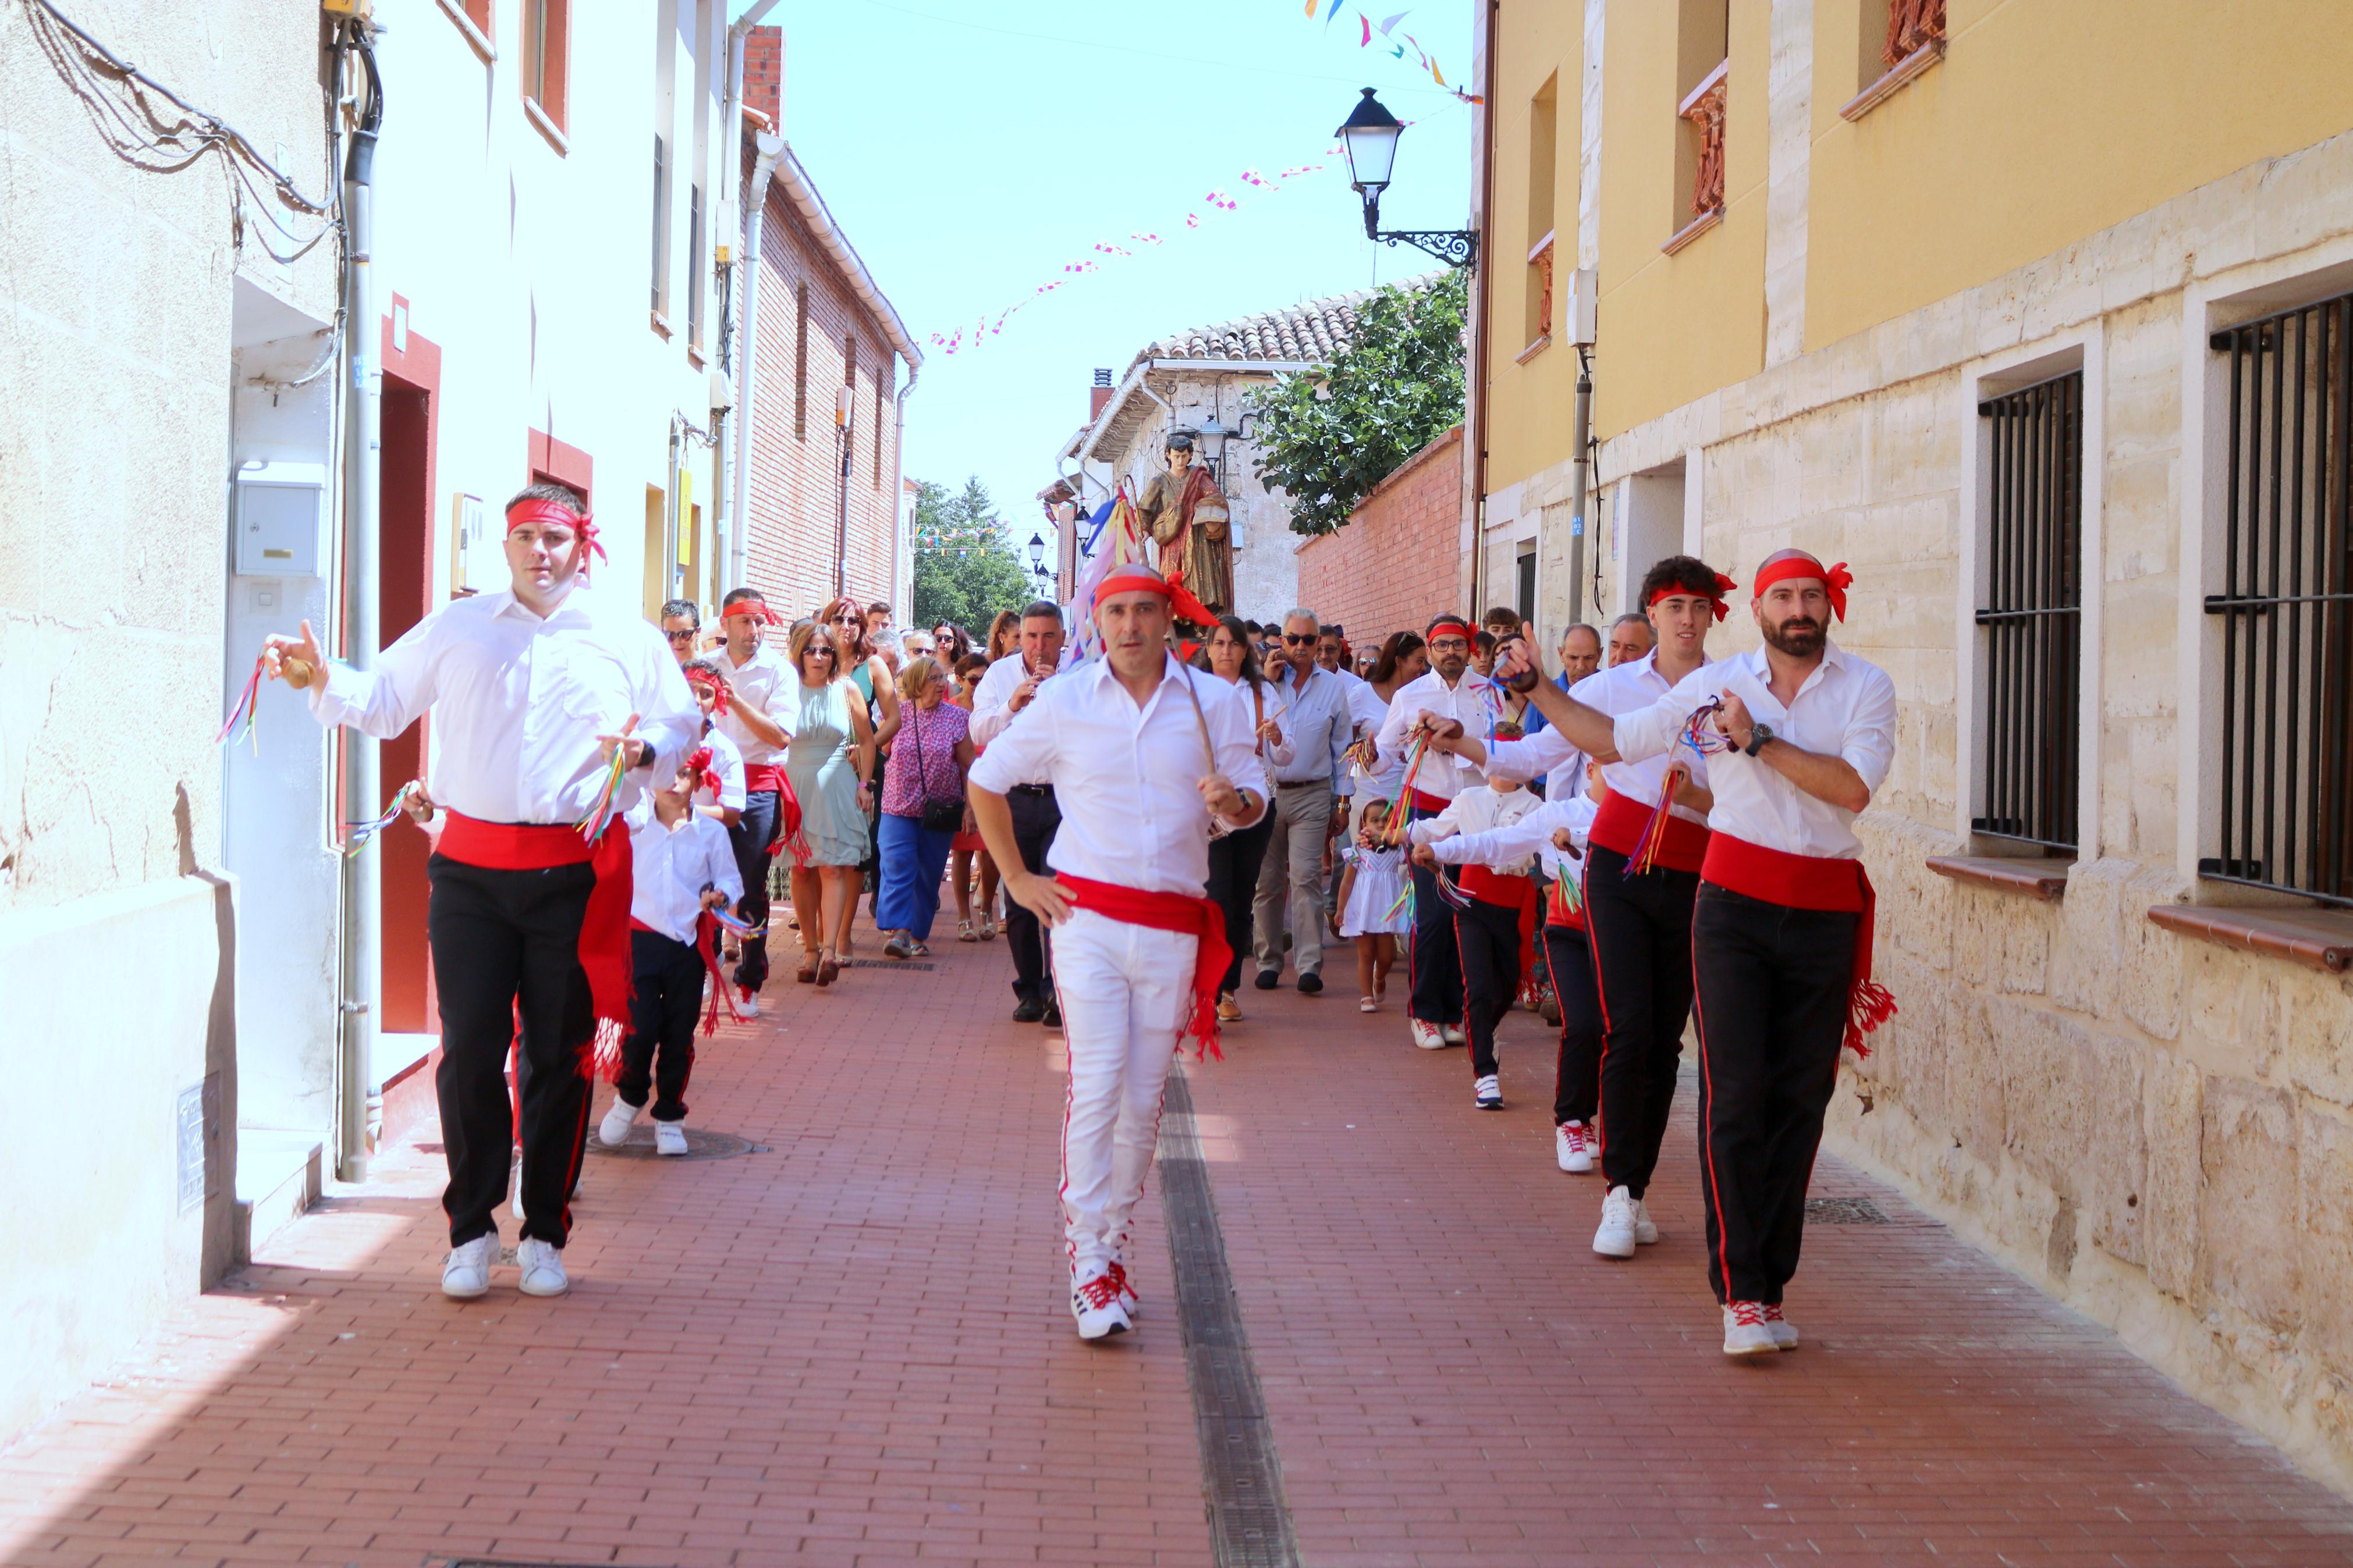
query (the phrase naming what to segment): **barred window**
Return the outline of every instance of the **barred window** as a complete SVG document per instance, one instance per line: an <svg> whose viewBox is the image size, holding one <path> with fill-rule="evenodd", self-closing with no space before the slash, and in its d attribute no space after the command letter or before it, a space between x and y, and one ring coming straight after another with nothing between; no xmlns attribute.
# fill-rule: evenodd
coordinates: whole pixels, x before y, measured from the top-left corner
<svg viewBox="0 0 2353 1568"><path fill-rule="evenodd" d="M1985 743L1975 832L2071 854L2077 845L2082 579L2083 373L2079 370L1980 403L1991 456L1986 574L1976 620L1982 630Z"/></svg>
<svg viewBox="0 0 2353 1568"><path fill-rule="evenodd" d="M2353 468L2353 293L2250 321L2214 335L2210 346L2228 357L2228 442L2221 590L2204 601L2221 630L2218 855L2200 861L2203 876L2302 894L2333 904L2353 906L2353 536L2348 536L2348 469Z"/></svg>

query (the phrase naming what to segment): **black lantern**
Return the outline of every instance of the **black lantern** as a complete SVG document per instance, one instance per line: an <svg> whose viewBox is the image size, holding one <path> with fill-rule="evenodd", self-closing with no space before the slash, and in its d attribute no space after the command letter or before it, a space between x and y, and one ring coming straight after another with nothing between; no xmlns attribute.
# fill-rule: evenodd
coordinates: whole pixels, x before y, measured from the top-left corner
<svg viewBox="0 0 2353 1568"><path fill-rule="evenodd" d="M1034 571L1042 571L1042 559L1045 549L1045 543L1040 535L1034 532L1028 544L1028 549Z"/></svg>
<svg viewBox="0 0 2353 1568"><path fill-rule="evenodd" d="M1404 127L1377 99L1375 89L1367 87L1347 120L1335 131L1343 142L1350 171L1352 186L1362 195L1366 237L1393 247L1401 241L1428 252L1451 267L1464 268L1476 264L1477 235L1472 231L1381 231L1378 226L1379 197L1391 182L1398 143Z"/></svg>

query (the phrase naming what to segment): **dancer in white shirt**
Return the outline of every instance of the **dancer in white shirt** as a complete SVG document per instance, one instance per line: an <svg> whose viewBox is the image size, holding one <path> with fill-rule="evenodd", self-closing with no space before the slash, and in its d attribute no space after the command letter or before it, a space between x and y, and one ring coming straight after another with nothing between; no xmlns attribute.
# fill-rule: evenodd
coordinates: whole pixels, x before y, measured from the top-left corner
<svg viewBox="0 0 2353 1568"><path fill-rule="evenodd" d="M666 789L649 791L625 816L632 845L631 942L634 969L631 1027L621 1043L621 1065L612 1104L598 1127L599 1141L608 1147L619 1146L650 1099L658 1155L677 1157L690 1152L683 1130L698 1016L703 1013L704 981L717 974L715 924L706 917L739 904L743 889L725 828L694 805L698 795L715 787L707 751L699 748Z"/></svg>
<svg viewBox="0 0 2353 1568"><path fill-rule="evenodd" d="M556 1295L569 1287L561 1258L589 1109L589 1055L599 1018L626 1026L630 981L628 834L607 815L631 805L648 777L667 778L696 744L702 719L661 637L630 604L587 589L585 554L596 549L593 522L577 497L559 485L533 484L506 507L511 590L456 600L428 615L363 671L326 660L307 622L298 637L269 637L264 659L274 677L298 658L306 668L314 716L385 739L433 711L429 793L448 817L431 860L428 931L444 1032L436 1084L450 1180L444 1197L452 1247L442 1274L445 1295L481 1296L499 1247L492 1211L506 1195L516 1131L503 1069L515 1045L521 1115L522 1225L518 1258L525 1294Z"/></svg>
<svg viewBox="0 0 2353 1568"><path fill-rule="evenodd" d="M983 751L1029 706L1048 681L1072 663L1060 607L1041 599L1022 611L1015 650L993 661L976 689L968 732L976 751ZM1051 936L1046 926L1018 901L1008 903L1004 930L1015 967L1016 1022L1061 1023L1051 984ZM998 861L1000 871L1018 864L1034 874L1044 871L1060 821L1060 811L1051 783L1041 774L1012 780L1008 791L1020 858Z"/></svg>
<svg viewBox="0 0 2353 1568"><path fill-rule="evenodd" d="M1269 788L1247 704L1223 680L1179 663L1166 649L1172 610L1207 621L1207 612L1150 568L1136 564L1113 569L1095 589L1093 610L1106 654L1043 686L975 764L968 780L971 808L1013 900L1055 927L1054 976L1066 1022L1071 1082L1063 1136L1061 1197L1071 1277L1071 1306L1082 1337L1092 1341L1129 1330L1136 1303L1122 1249L1155 1152L1163 1087L1182 1037L1215 1049L1217 990L1229 959L1220 909L1205 896L1211 814L1236 828L1251 826L1267 809ZM1007 791L1036 776L1053 786L1062 814L1044 876L1023 868Z"/></svg>
<svg viewBox="0 0 2353 1568"><path fill-rule="evenodd" d="M1606 795L1591 827L1581 891L1605 1026L1599 1070L1600 1158L1607 1189L1592 1246L1602 1256L1624 1260L1660 1236L1644 1201L1669 1119L1692 998L1691 927L1707 841L1707 760L1688 747L1640 760L1604 756ZM1695 558L1679 555L1661 560L1645 574L1640 593L1658 640L1651 654L1588 677L1572 690L1578 701L1609 715L1647 708L1705 662L1704 637L1726 612L1723 597L1735 584ZM1497 776L1525 777L1582 757L1573 736L1551 727L1525 741L1483 748L1471 736L1461 748ZM1539 711L1562 695L1552 682L1535 700Z"/></svg>
<svg viewBox="0 0 2353 1568"><path fill-rule="evenodd" d="M1538 688L1535 699L1574 742L1597 755L1640 759L1711 748L1714 802L1692 936L1701 1057L1702 1171L1710 1282L1723 1309L1726 1355L1794 1349L1798 1332L1782 1315L1783 1294L1799 1259L1804 1199L1842 1045L1862 1051L1864 1036L1894 1011L1894 1000L1870 977L1873 897L1852 825L1887 776L1894 754L1896 697L1887 674L1827 639L1830 617L1843 619L1851 574L1793 549L1769 556L1752 583L1752 609L1765 646L1694 672L1653 703L1614 717ZM1534 672L1523 655L1504 668L1504 678L1525 682Z"/></svg>
<svg viewBox="0 0 2353 1568"><path fill-rule="evenodd" d="M1520 920L1532 897L1533 850L1495 857L1444 858L1461 867L1458 899L1450 910L1462 975L1464 1020L1474 1080L1474 1105L1482 1110L1503 1110L1494 1032L1519 992ZM1544 804L1512 780L1465 787L1439 814L1413 823L1409 830L1417 867L1434 870L1441 862L1430 847L1459 835L1484 836L1511 826Z"/></svg>
<svg viewBox="0 0 2353 1568"><path fill-rule="evenodd" d="M798 678L776 651L764 646L768 628L781 623L757 590L737 587L723 598L720 621L727 641L710 662L726 685L726 701L712 708L712 723L742 753L744 799L728 830L743 888L742 914L748 924L764 930L767 921L770 861L777 837L793 838L797 819L784 766L791 735L777 714L789 711L797 699ZM734 979L744 1016L759 1016L758 995L769 971L765 935L742 939Z"/></svg>
<svg viewBox="0 0 2353 1568"><path fill-rule="evenodd" d="M1405 763L1433 729L1485 738L1500 717L1500 696L1491 680L1470 670L1473 633L1466 619L1448 614L1432 620L1425 634L1430 670L1396 691L1377 737L1377 752L1381 768ZM1436 885L1442 873L1417 865L1413 868L1415 930L1409 950L1409 1026L1414 1044L1427 1050L1464 1043L1462 973L1451 910ZM1433 744L1410 763L1400 805L1413 820L1441 812L1461 790L1484 782L1483 774L1466 755L1451 754Z"/></svg>

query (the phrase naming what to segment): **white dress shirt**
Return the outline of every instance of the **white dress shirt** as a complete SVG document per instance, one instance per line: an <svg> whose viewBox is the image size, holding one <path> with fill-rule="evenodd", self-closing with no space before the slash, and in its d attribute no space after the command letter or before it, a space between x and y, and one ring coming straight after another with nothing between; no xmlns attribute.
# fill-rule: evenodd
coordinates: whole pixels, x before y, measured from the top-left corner
<svg viewBox="0 0 2353 1568"><path fill-rule="evenodd" d="M310 689L311 711L323 723L347 725L381 740L396 736L430 709L434 713L427 790L437 804L485 822L569 826L586 816L599 792L606 769L596 740L638 718L634 734L652 749L651 765L626 773L619 804L625 810L648 781L668 781L700 739L703 717L663 637L631 605L576 584L544 621L506 591L456 600L429 614L362 671L332 659Z"/></svg>
<svg viewBox="0 0 2353 1568"><path fill-rule="evenodd" d="M1491 681L1467 668L1457 682L1450 688L1434 668L1400 688L1392 699L1377 737L1378 754L1385 769L1393 763L1400 764L1409 747L1407 736L1416 721L1425 712L1459 721L1464 733L1484 741L1497 709L1496 689ZM1432 752L1417 771L1413 787L1422 793L1449 801L1462 789L1483 783L1484 773L1466 758L1455 754Z"/></svg>
<svg viewBox="0 0 2353 1568"><path fill-rule="evenodd" d="M650 791L631 807L625 817L631 837L632 877L631 918L664 936L691 946L695 943L703 889L715 889L727 896L730 910L742 900L744 889L726 829L714 820L691 811L674 825L664 825L656 815Z"/></svg>
<svg viewBox="0 0 2353 1568"><path fill-rule="evenodd" d="M1554 845L1553 834L1565 827L1580 854L1587 847L1588 830L1598 811L1598 804L1581 790L1559 800L1548 799L1530 811L1500 826L1434 841L1430 846L1434 857L1445 864L1483 864L1498 870L1533 857L1546 876L1555 880L1576 880L1581 874L1581 861Z"/></svg>
<svg viewBox="0 0 2353 1568"><path fill-rule="evenodd" d="M747 699L789 736L794 715L788 702L779 700L779 692L797 700L797 678L780 652L765 642L751 659L739 666L723 647L712 656L733 694ZM751 765L781 766L786 763L786 747L772 747L760 741L733 711L714 717L714 725L738 748L742 763Z"/></svg>
<svg viewBox="0 0 2353 1568"><path fill-rule="evenodd" d="M1360 741L1376 738L1388 716L1389 704L1370 683L1360 679L1348 689L1354 738ZM1342 790L1345 794L1366 793L1369 797L1394 800L1403 773L1402 758L1382 763L1377 770L1367 770L1359 763L1351 765Z"/></svg>
<svg viewBox="0 0 2353 1568"><path fill-rule="evenodd" d="M747 797L744 759L736 743L713 723L703 733L698 744L709 747L712 753L712 770L720 775L721 788L714 798L708 787L699 787L694 798L697 805L707 803L739 811L744 808Z"/></svg>
<svg viewBox="0 0 2353 1568"><path fill-rule="evenodd" d="M1294 763L1295 750L1287 731L1281 741L1269 741L1255 732L1265 718L1276 716L1281 710L1270 682L1262 682L1254 689L1239 677L1229 683L1212 673L1220 684L1228 685L1240 700L1246 710L1255 739L1254 742L1262 764L1266 766L1271 780L1282 769Z"/></svg>
<svg viewBox="0 0 2353 1568"><path fill-rule="evenodd" d="M1278 677L1270 677L1266 683L1270 710L1281 725L1289 756L1277 763L1274 778L1278 784L1321 783L1336 790L1346 780L1346 752L1355 730L1346 689L1337 676L1313 666L1303 685L1289 667Z"/></svg>
<svg viewBox="0 0 2353 1568"><path fill-rule="evenodd" d="M1024 654L1018 649L991 663L976 687L968 731L976 749L983 748L995 740L1017 716L1008 709L1009 699L1029 673ZM1055 673L1068 672L1075 660L1071 648L1066 644L1060 652ZM1017 784L1042 784L1044 779L1020 779Z"/></svg>
<svg viewBox="0 0 2353 1568"><path fill-rule="evenodd" d="M1151 891L1202 896L1208 875L1208 813L1197 784L1213 770L1256 796L1261 816L1271 789L1255 745L1249 704L1232 686L1169 658L1149 700L1139 706L1101 658L1041 685L1034 699L972 766L969 783L997 794L1033 779L1055 787L1061 820L1048 858L1050 868L1077 877Z"/></svg>
<svg viewBox="0 0 2353 1568"><path fill-rule="evenodd" d="M1444 810L1411 824L1408 835L1409 844L1434 846L1460 835L1484 836L1514 825L1546 804L1524 788L1500 793L1482 784L1461 789ZM1482 857L1469 858L1503 875L1525 875L1531 869L1534 846L1493 862Z"/></svg>
<svg viewBox="0 0 2353 1568"><path fill-rule="evenodd" d="M1778 737L1804 750L1845 760L1875 795L1890 771L1894 755L1896 706L1893 681L1883 669L1826 640L1823 657L1786 709L1770 692L1770 670L1762 648L1718 661L1694 672L1649 706L1618 714L1614 744L1622 758L1660 758L1677 747L1685 724L1697 709L1727 691L1739 695L1755 719L1770 726ZM1709 758L1715 804L1708 819L1713 830L1785 853L1829 858L1859 858L1862 847L1852 828L1856 814L1809 795L1761 760L1729 751Z"/></svg>
<svg viewBox="0 0 2353 1568"><path fill-rule="evenodd" d="M1570 689L1573 700L1611 717L1649 709L1670 691L1670 683L1656 669L1655 652L1588 676ZM1602 764L1602 775L1609 789L1645 807L1656 807L1670 762L1683 763L1693 784L1704 788L1710 787L1709 760L1685 746L1634 759L1620 747L1619 762ZM1491 759L1491 768L1552 767L1567 752L1583 757L1556 726L1518 742L1497 742L1493 752L1511 754L1501 763ZM1672 815L1701 826L1709 826L1709 816L1677 803L1670 807ZM1705 674L1714 665L1704 665L1698 674ZM1582 793L1582 778L1575 787Z"/></svg>

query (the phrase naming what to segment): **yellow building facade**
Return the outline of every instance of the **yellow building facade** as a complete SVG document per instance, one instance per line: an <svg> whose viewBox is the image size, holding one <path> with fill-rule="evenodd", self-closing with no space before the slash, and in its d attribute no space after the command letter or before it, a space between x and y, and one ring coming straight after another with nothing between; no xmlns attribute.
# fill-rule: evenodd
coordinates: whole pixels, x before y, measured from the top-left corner
<svg viewBox="0 0 2353 1568"><path fill-rule="evenodd" d="M1651 561L1687 550L1745 583L1766 552L1792 544L1853 565L1859 584L1840 641L1889 669L1903 699L1896 771L1862 822L1883 911L1880 950L1904 1011L1839 1091L1832 1147L1884 1175L2319 1474L2353 1485L2353 39L2306 3L2056 0L1495 0L1488 36L1472 494L1464 531L1487 601L1504 601L1533 556L1534 609L1545 635L1621 612ZM1581 351L1592 374L1592 483L1577 495L1572 407ZM1711 651L1751 647L1756 631L1736 613ZM1570 538L1588 519L1582 580L1569 578Z"/></svg>

